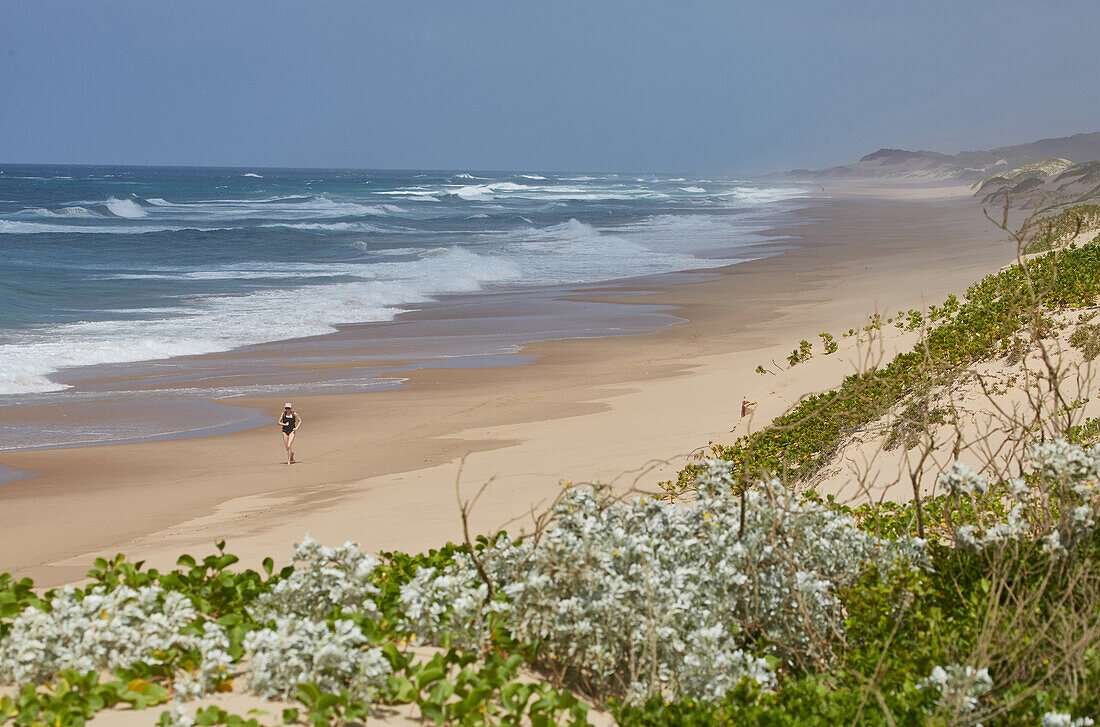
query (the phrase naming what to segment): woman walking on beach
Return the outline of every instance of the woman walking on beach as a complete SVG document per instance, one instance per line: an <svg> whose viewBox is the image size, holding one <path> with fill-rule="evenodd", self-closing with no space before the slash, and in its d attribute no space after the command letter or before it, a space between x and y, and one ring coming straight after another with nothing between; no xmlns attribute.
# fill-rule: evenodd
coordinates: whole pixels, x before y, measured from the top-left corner
<svg viewBox="0 0 1100 727"><path fill-rule="evenodd" d="M294 462L294 454L292 447L296 432L302 423L302 418L297 413L293 411L292 404L288 402L284 406L284 411L278 422L281 427L282 432L287 455L287 465L292 465Z"/></svg>

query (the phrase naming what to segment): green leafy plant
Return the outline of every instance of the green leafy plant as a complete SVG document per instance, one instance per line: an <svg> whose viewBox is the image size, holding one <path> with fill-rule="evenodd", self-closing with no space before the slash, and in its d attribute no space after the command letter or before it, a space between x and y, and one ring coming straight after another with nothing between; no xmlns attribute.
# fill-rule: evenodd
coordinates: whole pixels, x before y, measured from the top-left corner
<svg viewBox="0 0 1100 727"><path fill-rule="evenodd" d="M746 481L770 472L795 480L808 477L822 465L846 432L880 417L905 397L918 398L933 387L945 383L970 363L1009 352L1016 334L1028 328L1033 336L1045 335L1051 324L1048 316L1034 314L1040 308L1053 311L1094 306L1100 291L1100 246L1092 244L1045 255L984 278L968 288L964 300L950 295L941 307L932 306L927 319L934 323L917 346L897 356L885 366L850 375L834 390L806 398L789 413L774 420L770 427L727 444L714 443L701 456L733 461ZM682 469L676 481L663 485L672 495L689 487L700 469L693 463ZM798 358L801 348L788 359Z"/></svg>
<svg viewBox="0 0 1100 727"><path fill-rule="evenodd" d="M812 346L809 341L803 340L799 342L799 347L786 357L790 366L794 366L807 360L812 356Z"/></svg>
<svg viewBox="0 0 1100 727"><path fill-rule="evenodd" d="M49 687L37 688L31 684L24 685L15 697L5 696L0 699L0 725L10 721L19 726L46 725L53 727L81 727L99 711L121 703L130 705L134 709L141 709L166 701L168 693L165 687L139 679L126 682L118 680L100 683L98 673L94 671L80 673L74 670L63 670Z"/></svg>

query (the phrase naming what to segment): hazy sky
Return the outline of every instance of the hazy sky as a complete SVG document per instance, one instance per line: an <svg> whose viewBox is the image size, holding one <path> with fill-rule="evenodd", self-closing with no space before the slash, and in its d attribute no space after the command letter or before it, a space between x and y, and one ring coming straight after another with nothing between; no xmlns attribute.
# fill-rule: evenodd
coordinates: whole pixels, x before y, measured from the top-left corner
<svg viewBox="0 0 1100 727"><path fill-rule="evenodd" d="M883 146L958 152L1100 129L1100 1L893 0L796 2L553 0L346 1L188 0L184 2L0 0L0 162L164 164L469 169L755 172L843 163Z"/></svg>

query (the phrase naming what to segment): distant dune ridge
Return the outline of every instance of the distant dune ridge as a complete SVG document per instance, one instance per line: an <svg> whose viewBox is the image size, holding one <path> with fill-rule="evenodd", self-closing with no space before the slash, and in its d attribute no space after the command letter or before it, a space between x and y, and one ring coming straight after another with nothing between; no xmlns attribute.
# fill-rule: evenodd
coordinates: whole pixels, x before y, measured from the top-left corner
<svg viewBox="0 0 1100 727"><path fill-rule="evenodd" d="M818 170L797 169L772 175L792 179L831 180L953 180L972 183L977 197L985 203L1003 204L1006 194L1014 207L1046 206L1055 207L1100 199L1100 131L981 151L966 151L953 155L923 150L879 149L850 164Z"/></svg>

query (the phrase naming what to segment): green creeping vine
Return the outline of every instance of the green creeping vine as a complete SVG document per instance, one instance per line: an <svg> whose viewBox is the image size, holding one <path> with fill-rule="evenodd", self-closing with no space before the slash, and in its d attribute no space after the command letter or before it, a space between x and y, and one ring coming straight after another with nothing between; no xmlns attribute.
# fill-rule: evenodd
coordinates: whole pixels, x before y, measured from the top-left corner
<svg viewBox="0 0 1100 727"><path fill-rule="evenodd" d="M1100 292L1100 245L1092 244L1051 253L987 277L971 286L962 302L952 294L941 307L932 306L926 319L930 327L920 344L884 366L848 376L837 389L807 398L789 413L774 420L770 427L727 444L713 444L703 457L731 461L744 482L771 472L789 481L807 477L824 464L845 433L878 418L904 398L948 382L966 366L996 354L1008 352L1017 333L1029 325L1049 326L1049 320L1031 318L1037 307L1056 310L1093 306ZM692 463L679 472L676 482L661 483L671 495L688 490L701 468ZM926 321L911 314L914 323Z"/></svg>
<svg viewBox="0 0 1100 727"><path fill-rule="evenodd" d="M1038 223L1038 231L1033 242L1023 251L1027 254L1046 252L1054 248L1065 239L1091 227L1095 227L1100 220L1100 205L1092 204L1084 204L1067 208L1060 213L1051 217L1046 218Z"/></svg>
<svg viewBox="0 0 1100 727"><path fill-rule="evenodd" d="M389 644L384 649L395 668L376 701L390 705L416 704L423 719L439 724L479 727L488 725L548 727L564 724L574 727L586 727L589 707L567 691L560 691L545 684L521 681L518 672L525 659L519 654L504 656L493 651L480 660L475 653L452 648L418 664ZM313 683L299 685L297 697L307 711L306 720L315 727L365 720L371 712L371 703L362 699L354 699L346 689L337 694L325 693ZM298 722L301 716L297 709L284 711L284 723Z"/></svg>
<svg viewBox="0 0 1100 727"><path fill-rule="evenodd" d="M118 680L101 683L95 670L82 674L74 670L63 670L49 687L37 688L32 684L25 684L15 697L3 696L0 700L0 725L10 721L20 727L81 727L99 711L120 704L128 704L134 709L141 709L166 701L168 693L164 687L141 679L134 679L128 682Z"/></svg>

